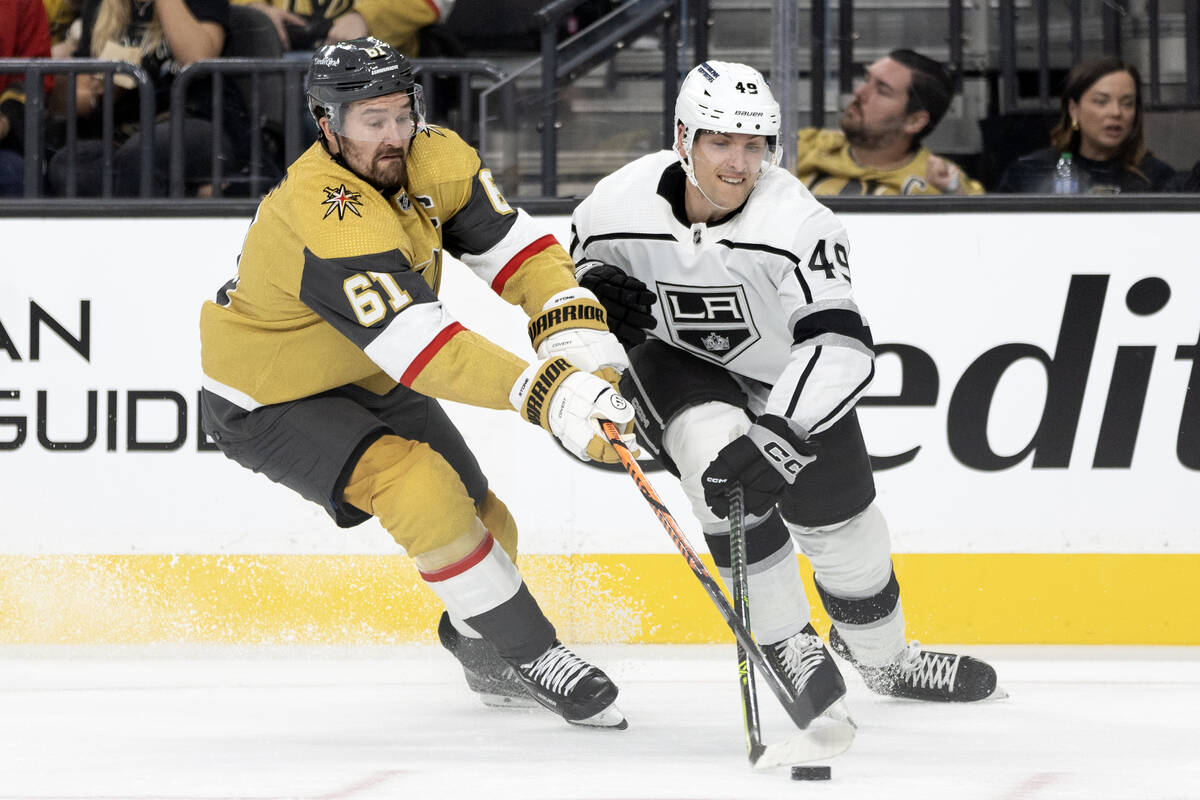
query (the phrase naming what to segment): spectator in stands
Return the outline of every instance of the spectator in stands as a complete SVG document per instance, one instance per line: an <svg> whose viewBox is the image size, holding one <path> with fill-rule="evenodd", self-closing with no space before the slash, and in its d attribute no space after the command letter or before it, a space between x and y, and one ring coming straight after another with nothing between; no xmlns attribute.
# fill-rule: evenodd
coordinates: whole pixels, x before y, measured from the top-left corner
<svg viewBox="0 0 1200 800"><path fill-rule="evenodd" d="M1070 71L1062 94L1060 118L1050 134L1051 146L1021 157L1007 168L996 188L997 192L1026 193L1050 193L1056 165L1063 153L1070 153L1078 174L1081 192L1105 194L1170 191L1176 182L1174 169L1147 152L1144 139L1142 102L1139 73L1134 66L1115 58L1106 57L1081 63Z"/></svg>
<svg viewBox="0 0 1200 800"><path fill-rule="evenodd" d="M360 0L349 2L313 0L233 0L239 4L252 6L266 13L275 25L285 49L291 51L308 51L327 44L370 35L387 42L410 58L418 55L420 30L443 20L453 8L454 0Z"/></svg>
<svg viewBox="0 0 1200 800"><path fill-rule="evenodd" d="M229 16L229 0L84 0L81 36L75 56L127 62L142 67L154 86L156 110L152 188L154 195L165 195L169 187L170 130L169 121L171 87L178 71L195 61L219 57L225 41ZM212 123L212 83L207 78L191 82L186 99L187 123L184 127L185 179L191 192L201 191L212 181L212 136L223 135L223 175L236 173L245 159L247 121L245 109L232 81L225 81L222 99L224 131L216 132ZM100 138L104 85L100 75L81 75L77 84L77 110L82 118L73 166L71 148L62 148L52 157L47 175L52 194L65 194L69 171L74 167L78 195L91 196L102 194L105 144ZM136 196L140 185L141 132L137 130L140 103L133 78L119 73L114 78L114 119L117 130L113 167L114 195Z"/></svg>
<svg viewBox="0 0 1200 800"><path fill-rule="evenodd" d="M24 191L24 150L25 90L22 74L0 74L0 196L22 195ZM46 12L40 0L0 0L0 58L25 58L48 57L50 53L50 37ZM46 78L46 91L51 90L52 78Z"/></svg>
<svg viewBox="0 0 1200 800"><path fill-rule="evenodd" d="M81 29L80 19L81 0L44 0L44 5L48 18L51 43L51 57L56 58L71 58L77 47Z"/></svg>
<svg viewBox="0 0 1200 800"><path fill-rule="evenodd" d="M840 120L840 131L811 128L800 130L796 175L816 195L902 195L983 194L983 185L967 176L955 163L934 154L920 143L930 134L948 110L954 91L953 79L941 64L911 50L897 49L867 67L864 80L855 91Z"/></svg>

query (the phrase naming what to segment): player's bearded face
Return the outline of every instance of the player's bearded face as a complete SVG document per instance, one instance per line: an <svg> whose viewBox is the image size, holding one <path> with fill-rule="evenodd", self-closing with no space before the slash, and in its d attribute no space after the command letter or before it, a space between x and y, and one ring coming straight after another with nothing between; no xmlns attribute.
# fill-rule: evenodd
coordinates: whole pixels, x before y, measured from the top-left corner
<svg viewBox="0 0 1200 800"><path fill-rule="evenodd" d="M720 133L703 131L698 133L692 147L693 168L698 183L705 196L713 203L725 209L734 209L744 203L758 179L761 164L769 146L764 136L733 133Z"/></svg>
<svg viewBox="0 0 1200 800"><path fill-rule="evenodd" d="M413 117L410 98L403 93L354 102L346 109L340 133L334 140L349 168L379 189L387 191L396 190L404 186L406 173L406 160L416 123Z"/></svg>

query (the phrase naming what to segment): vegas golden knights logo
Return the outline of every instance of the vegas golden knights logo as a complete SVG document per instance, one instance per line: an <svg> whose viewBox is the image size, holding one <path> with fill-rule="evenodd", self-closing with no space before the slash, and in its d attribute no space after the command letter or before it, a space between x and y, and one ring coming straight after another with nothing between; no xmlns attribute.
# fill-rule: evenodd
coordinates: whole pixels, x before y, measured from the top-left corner
<svg viewBox="0 0 1200 800"><path fill-rule="evenodd" d="M682 348L715 363L726 364L762 338L750 314L744 288L739 285L698 287L658 283L659 300L672 341Z"/></svg>
<svg viewBox="0 0 1200 800"><path fill-rule="evenodd" d="M359 217L362 216L358 209L362 205L361 194L357 192L352 192L348 190L344 183L336 187L323 187L326 197L321 203L327 207L324 213L323 219L327 218L336 211L339 220L344 219L347 210Z"/></svg>

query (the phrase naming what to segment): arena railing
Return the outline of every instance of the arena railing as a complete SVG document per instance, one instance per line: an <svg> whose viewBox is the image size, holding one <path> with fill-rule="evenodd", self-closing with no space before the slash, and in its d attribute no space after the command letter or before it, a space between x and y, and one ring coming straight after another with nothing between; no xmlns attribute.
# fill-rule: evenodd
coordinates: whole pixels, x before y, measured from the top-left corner
<svg viewBox="0 0 1200 800"><path fill-rule="evenodd" d="M291 163L311 141L304 141L303 134L309 120L303 92L303 76L308 70L307 61L228 58L195 62L180 72L172 86L171 119L170 197L181 198L185 194L183 136L186 108L184 101L189 86L195 80L212 76L213 84L211 115L216 128L220 130L222 85L227 75L243 79L243 97L251 119L248 183L248 195L254 198L276 181L274 177L263 175L263 129L272 122L283 129L283 167ZM472 80L485 79L492 85L505 81L506 73L491 62L475 59L417 59L413 61L415 77L422 85L427 108L439 108L438 79L452 76L458 79L458 122L454 129L469 140L479 141L484 135L484 115L474 113ZM213 170L212 183L213 197L222 197L229 177L221 174L222 141L214 136L212 155ZM275 101L282 100L282 112L264 113L266 102L262 85L272 74L283 80L281 98L270 98ZM502 114L512 115L510 103L502 106Z"/></svg>
<svg viewBox="0 0 1200 800"><path fill-rule="evenodd" d="M303 93L303 76L308 69L306 60L225 58L195 62L181 70L172 87L169 106L169 196L176 199L184 197L184 152L182 135L188 114L185 100L189 86L199 78L213 79L211 116L215 130L221 130L225 110L221 101L225 80L240 81L249 118L249 163L245 175L223 175L225 142L217 135L212 139L212 197L223 198L231 182L244 181L248 189L241 196L257 197L280 177L267 168L264 132L269 130L281 139L281 152L275 172L282 170L310 144L313 133ZM140 67L121 62L86 59L0 59L0 73L19 73L24 75L26 102L24 141L25 199L45 198L45 170L50 143L47 128L61 126L65 133L54 144L68 161L62 199L83 200L77 197L76 172L80 122L77 114L76 85L80 75L101 74L105 84L100 107L104 170L100 201L113 199L113 155L116 149L113 76L125 73L135 82L139 98L139 197L150 198L153 193L155 98L154 86ZM415 59L414 71L424 90L427 107L453 109L457 114L456 130L474 144L484 137L485 120L476 103L478 89L505 81L507 74L493 63L477 59ZM66 75L60 108L52 118L47 114L49 104L43 80L46 75ZM457 104L442 104L438 92L440 78L457 78ZM500 103L499 118L509 124L514 112L512 102Z"/></svg>
<svg viewBox="0 0 1200 800"><path fill-rule="evenodd" d="M670 141L673 122L673 106L683 65L680 60L681 32L686 32L692 19L693 53L701 60L707 58L709 0L697 0L686 0L627 0L584 29L559 43L558 34L561 20L580 6L584 0L553 0L536 12L540 25L540 53L538 57L481 94L481 117L488 118L488 105L493 94L498 94L505 103L512 104L516 81L536 73L540 78L540 185L543 197L556 197L558 193L558 105L562 89L591 68L612 58L631 41L649 31L661 27L662 59L663 142ZM519 176L516 143L506 150L502 174ZM486 135L481 141L481 151L488 152ZM513 177L508 182L513 189L520 178Z"/></svg>
<svg viewBox="0 0 1200 800"><path fill-rule="evenodd" d="M1099 38L1094 43L1103 54L1119 57L1128 56L1133 44L1144 40L1148 109L1200 108L1200 0L1182 0L1171 7L1180 9L1176 26L1182 39L1183 94L1176 102L1164 101L1163 61L1164 15L1160 0L1094 0L1089 9L1085 0L996 0L982 5L961 0L945 0L947 59L960 89L962 76L978 66L969 64L963 43L978 37L979 25L969 32L968 14L987 17L983 30L995 32L996 61L985 64L984 69L995 68L998 78L1000 111L1011 111L1021 106L1047 108L1053 104L1052 70L1081 62L1085 56L1085 22L1099 16ZM810 75L813 93L813 126L823 126L824 69L828 41L836 42L838 89L844 95L852 91L855 74L855 0L839 0L836 29L828 25L828 3L811 1L808 40L814 48ZM1027 102L1021 98L1021 68L1037 74L1037 97ZM786 23L800 5L794 0L774 0L774 17ZM990 52L991 42L974 42L975 49ZM1018 47L1018 42L1028 42L1030 47ZM794 45L799 42L794 33L790 38ZM781 48L774 47L777 59ZM1065 26L1066 36L1058 31Z"/></svg>
<svg viewBox="0 0 1200 800"><path fill-rule="evenodd" d="M153 153L153 124L155 112L154 90L146 73L139 67L123 62L88 59L0 59L0 73L23 73L25 82L24 159L25 198L41 197L45 157L47 99L44 89L44 76L66 74L63 120L65 125L64 148L70 163L66 176L66 194L73 198L76 193L76 162L79 121L76 95L77 79L80 74L101 74L105 89L101 99L101 136L106 145L103 152L104 174L102 186L103 196L112 196L112 167L114 150L114 75L127 75L135 83L138 95L140 128L146 132L141 141L139 162L141 166L140 191L144 197L150 194Z"/></svg>
<svg viewBox="0 0 1200 800"><path fill-rule="evenodd" d="M1053 105L1050 73L1082 58L1085 48L1117 54L1138 48L1147 78L1147 109L1200 108L1200 0L1182 0L1165 11L1159 0L1079 0L1061 5L1048 0L1001 0L985 5L945 0L947 56L959 83L964 75L985 73L996 81L992 100L1001 113L1023 108L1045 109ZM553 204L558 192L558 103L564 86L593 64L610 59L639 32L662 27L664 130L669 124L671 102L666 101L685 66L708 55L707 34L711 21L706 0L628 0L590 27L561 43L555 41L558 22L582 0L555 0L542 8L542 55L508 76L492 67L492 83L480 93L472 125L479 150L494 157L493 171L519 175L517 137L502 135L515 124L514 91L518 79L541 79L537 112L542 163L537 177L542 195L528 202ZM772 81L784 106L793 102L792 83L805 78L811 85L810 125L824 126L826 86L850 93L863 44L856 55L855 18L865 4L842 0L837 5L835 23L828 3L816 1L774 0L775 15L789 14L787 25L772 30ZM25 71L32 113L26 121L27 145L36 151L26 164L26 199L41 195L41 150L36 143L42 131L40 77L48 72L102 72L110 82L113 71L137 74L127 64L73 60L0 60L0 72ZM285 126L285 154L294 156L303 127ZM794 136L797 113L785 108L784 142ZM1170 71L1185 73L1182 82L1168 90L1163 80L1164 63ZM1036 74L1036 96L1020 92ZM797 21L807 6L807 31L801 35ZM303 70L272 61L269 70ZM1182 39L1182 48L1162 39L1166 33ZM690 55L685 46L689 29L695 36ZM826 64L837 72L836 80L826 80ZM143 158L149 155L153 142L143 141ZM784 145L785 157L795 149ZM1034 46L1017 48L1018 41ZM144 93L144 80L135 78Z"/></svg>

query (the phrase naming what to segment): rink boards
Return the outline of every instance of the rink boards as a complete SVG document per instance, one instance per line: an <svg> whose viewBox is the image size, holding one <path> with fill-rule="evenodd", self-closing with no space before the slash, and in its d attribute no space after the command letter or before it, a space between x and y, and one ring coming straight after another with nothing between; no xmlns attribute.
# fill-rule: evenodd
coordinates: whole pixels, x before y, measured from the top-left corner
<svg viewBox="0 0 1200 800"><path fill-rule="evenodd" d="M877 471L880 506L889 520L911 636L931 641L1200 644L1191 584L1200 572L1200 278L1189 241L1200 214L847 214L855 289L881 351L873 401L859 412ZM231 277L247 222L241 219L0 220L6 251L0 281L0 642L391 642L430 639L436 606L409 563L374 522L346 532L290 493L227 462L197 434L198 305ZM542 432L506 413L453 406L449 408L521 528L522 570L565 637L578 641L707 642L724 639L723 625L627 477L569 461ZM447 264L446 301L460 320L528 358L521 314L500 302L456 264ZM698 548L704 548L684 497L668 473L649 476ZM568 220L550 217L546 223L565 242Z"/></svg>

